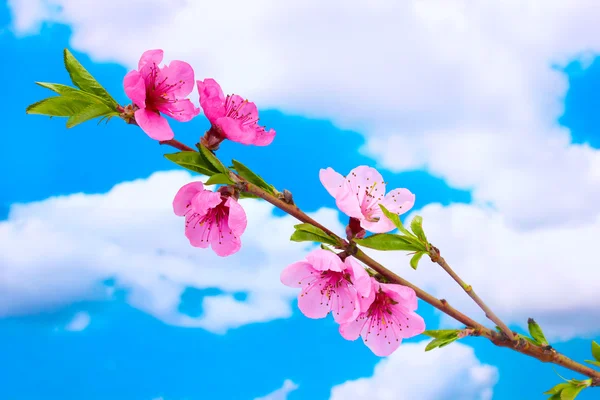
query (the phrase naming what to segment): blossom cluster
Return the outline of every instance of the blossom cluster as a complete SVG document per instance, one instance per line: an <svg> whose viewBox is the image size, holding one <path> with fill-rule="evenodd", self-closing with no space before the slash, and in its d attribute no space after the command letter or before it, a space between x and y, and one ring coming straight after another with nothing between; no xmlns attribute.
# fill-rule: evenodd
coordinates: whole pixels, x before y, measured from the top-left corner
<svg viewBox="0 0 600 400"><path fill-rule="evenodd" d="M345 339L354 340L361 336L364 342L376 355L387 356L397 349L402 340L422 333L425 328L424 320L416 313L417 301L415 290L405 286L378 282L352 255L316 248L305 259L290 265L281 272L281 280L284 285L301 289L298 299L298 305L303 314L310 318L325 318L330 312L339 326L339 332ZM182 122L190 121L201 112L188 98L194 87L194 71L190 65L182 61L172 61L169 65L159 66L163 58L163 50L149 50L142 55L137 70L130 71L124 78L125 93L134 102L124 110L123 118L138 125L147 135L156 140L167 141L174 138L173 131L163 114ZM212 249L218 256L227 256L238 252L242 246L241 237L247 226L246 214L239 202L239 191L234 187L224 185L215 191L208 190L202 182L193 182L183 186L176 194L173 203L174 214L185 217L185 234L192 246ZM358 166L344 176L330 168L320 170L320 179L325 188L335 199L337 207L351 219L346 232L350 239L364 237L367 231L374 233L384 233L395 229L395 225L383 212L380 205L398 216L413 208L415 197L407 188L395 189L386 194L386 184L378 170L367 166ZM273 141L276 132L258 125L258 110L255 104L236 94L225 96L219 84L213 79L196 80L200 105L211 126L201 140L202 145L214 152L225 139L248 145L266 146Z"/></svg>

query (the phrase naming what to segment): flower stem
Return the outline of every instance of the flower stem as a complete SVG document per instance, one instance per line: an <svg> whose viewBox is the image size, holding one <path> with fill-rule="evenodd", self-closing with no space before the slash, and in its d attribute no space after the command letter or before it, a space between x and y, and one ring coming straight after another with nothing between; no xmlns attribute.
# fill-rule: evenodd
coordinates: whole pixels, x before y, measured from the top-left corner
<svg viewBox="0 0 600 400"><path fill-rule="evenodd" d="M170 139L172 140L159 141L160 146L161 145L169 145L182 151L195 151L194 149L174 139Z"/></svg>
<svg viewBox="0 0 600 400"><path fill-rule="evenodd" d="M440 252L434 245L430 245L429 255L432 261L438 264L453 278L484 312L486 317L495 323L508 338L509 340L514 341L515 337L510 329L506 325L483 301L475 292L471 285L466 284L458 275L447 263L443 257L441 257Z"/></svg>

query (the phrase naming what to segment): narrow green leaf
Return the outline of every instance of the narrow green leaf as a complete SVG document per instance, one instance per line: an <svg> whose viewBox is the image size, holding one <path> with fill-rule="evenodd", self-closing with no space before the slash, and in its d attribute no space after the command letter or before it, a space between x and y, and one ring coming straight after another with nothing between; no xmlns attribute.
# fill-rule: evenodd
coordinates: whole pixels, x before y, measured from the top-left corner
<svg viewBox="0 0 600 400"><path fill-rule="evenodd" d="M57 97L52 97L42 100L31 105L26 108L26 113L31 114L38 114L52 116L69 117L78 113L90 104L75 98L63 96L59 96Z"/></svg>
<svg viewBox="0 0 600 400"><path fill-rule="evenodd" d="M553 395L549 398L546 400L561 400L560 393L560 392Z"/></svg>
<svg viewBox="0 0 600 400"><path fill-rule="evenodd" d="M91 93L103 99L106 104L114 110L119 105L112 97L82 65L71 53L68 49L64 49L64 63L74 85L75 85L85 92Z"/></svg>
<svg viewBox="0 0 600 400"><path fill-rule="evenodd" d="M274 194L274 186L270 185L265 181L260 176L256 174L247 167L241 163L235 160L232 160L233 166L234 168L240 176L249 182L261 188L270 194Z"/></svg>
<svg viewBox="0 0 600 400"><path fill-rule="evenodd" d="M223 174L227 174L230 172L229 171L220 161L213 153L204 146L200 144L197 145L197 146L202 154L206 159L214 168L216 172L219 172Z"/></svg>
<svg viewBox="0 0 600 400"><path fill-rule="evenodd" d="M600 367L600 361L590 360L585 360L585 362L596 366Z"/></svg>
<svg viewBox="0 0 600 400"><path fill-rule="evenodd" d="M407 237L394 234L382 233L384 234L375 234L362 239L353 239L356 243L365 247L378 250L389 251L395 250L408 251L426 251L423 245L414 241Z"/></svg>
<svg viewBox="0 0 600 400"><path fill-rule="evenodd" d="M422 217L417 215L412 219L411 224L411 229L413 232L423 243L428 244L428 242L425 234L422 227L422 223L423 221Z"/></svg>
<svg viewBox="0 0 600 400"><path fill-rule="evenodd" d="M565 388L570 386L570 384L568 383L562 383L558 384L542 394L549 394L547 395L554 394L558 394Z"/></svg>
<svg viewBox="0 0 600 400"><path fill-rule="evenodd" d="M230 184L234 184L234 182L230 179L228 174L218 173L217 173L213 175L206 181L206 185L222 184L226 184L226 185Z"/></svg>
<svg viewBox="0 0 600 400"><path fill-rule="evenodd" d="M204 175L211 176L216 173L212 170L212 165L207 165L207 162L203 156L199 152L191 151L184 151L176 153L166 154L164 156L171 161L187 169Z"/></svg>
<svg viewBox="0 0 600 400"><path fill-rule="evenodd" d="M89 93L73 87L61 84L50 83L42 82L34 82L38 85L51 90L61 95L71 97L79 98L90 103L103 104L107 103L101 98L92 93ZM111 110L116 111L116 110L111 108Z"/></svg>
<svg viewBox="0 0 600 400"><path fill-rule="evenodd" d="M302 231L311 233L322 237L337 244L337 240L321 229L310 224L306 223L301 223L303 224L298 224L293 227L298 231Z"/></svg>
<svg viewBox="0 0 600 400"><path fill-rule="evenodd" d="M292 235L290 239L291 241L300 242L308 241L312 242L325 243L333 245L337 245L337 242L328 238L323 237L310 232L296 230Z"/></svg>
<svg viewBox="0 0 600 400"><path fill-rule="evenodd" d="M595 360L600 362L600 346L597 342L593 341L592 342L592 354L595 359Z"/></svg>
<svg viewBox="0 0 600 400"><path fill-rule="evenodd" d="M410 264L413 269L416 270L418 266L418 264L423 255L427 253L421 251L414 254L410 261Z"/></svg>
<svg viewBox="0 0 600 400"><path fill-rule="evenodd" d="M415 236L405 228L402 223L400 219L398 214L393 213L386 209L383 205L379 204L379 205L383 212L385 216L391 220L393 222L397 229L398 229L407 236L412 237L410 236Z"/></svg>
<svg viewBox="0 0 600 400"><path fill-rule="evenodd" d="M111 110L106 104L98 104L94 103L89 105L68 119L66 124L67 128L71 128L77 125L97 117L113 115L119 115L116 111Z"/></svg>
<svg viewBox="0 0 600 400"><path fill-rule="evenodd" d="M425 349L425 351L429 351L436 348L441 347L443 347L457 340L459 338L456 336L452 337L451 337L439 339L435 339L428 343Z"/></svg>
<svg viewBox="0 0 600 400"><path fill-rule="evenodd" d="M581 391L587 387L588 386L570 385L569 386L564 388L560 393L560 399L563 400L573 400L579 395Z"/></svg>
<svg viewBox="0 0 600 400"><path fill-rule="evenodd" d="M443 329L439 330L427 330L422 333L422 334L435 338L442 338L447 337L458 334L459 330L455 329Z"/></svg>
<svg viewBox="0 0 600 400"><path fill-rule="evenodd" d="M528 321L528 329L531 336L539 345L543 346L547 346L548 342L544 335L542 330L538 323L537 324L533 318L529 318Z"/></svg>

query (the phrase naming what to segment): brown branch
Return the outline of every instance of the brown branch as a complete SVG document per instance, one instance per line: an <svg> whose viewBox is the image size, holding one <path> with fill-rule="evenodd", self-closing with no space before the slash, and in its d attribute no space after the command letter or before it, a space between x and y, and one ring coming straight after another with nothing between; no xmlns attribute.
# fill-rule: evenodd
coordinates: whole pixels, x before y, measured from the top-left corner
<svg viewBox="0 0 600 400"><path fill-rule="evenodd" d="M429 255L431 259L431 261L436 263L442 267L461 287L474 301L484 312L486 317L495 323L510 340L516 340L511 330L506 325L484 302L475 292L471 285L466 284L447 263L443 257L441 257L440 252L434 245L430 245Z"/></svg>
<svg viewBox="0 0 600 400"><path fill-rule="evenodd" d="M174 139L169 140L159 141L160 146L161 145L168 145L178 149L182 151L195 151L194 149Z"/></svg>

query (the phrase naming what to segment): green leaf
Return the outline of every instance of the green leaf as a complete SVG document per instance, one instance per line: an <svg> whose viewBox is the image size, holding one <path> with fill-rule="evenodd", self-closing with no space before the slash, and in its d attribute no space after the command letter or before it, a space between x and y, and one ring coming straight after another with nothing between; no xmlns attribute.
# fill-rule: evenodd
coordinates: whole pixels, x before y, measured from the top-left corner
<svg viewBox="0 0 600 400"><path fill-rule="evenodd" d="M379 205L383 212L385 216L391 220L393 222L397 229L398 229L407 236L411 237L415 236L405 228L402 223L400 219L398 214L393 213L386 209L383 205L379 204Z"/></svg>
<svg viewBox="0 0 600 400"><path fill-rule="evenodd" d="M204 175L211 176L216 173L212 170L212 165L208 165L206 160L199 152L191 151L184 151L176 153L166 154L164 156L171 161L187 169Z"/></svg>
<svg viewBox="0 0 600 400"><path fill-rule="evenodd" d="M260 176L256 174L247 167L241 163L232 159L233 167L242 178L251 183L259 187L269 193L274 195L274 187L266 183Z"/></svg>
<svg viewBox="0 0 600 400"><path fill-rule="evenodd" d="M205 182L206 185L223 184L234 184L234 182L230 179L228 174L218 173L217 173L213 175Z"/></svg>
<svg viewBox="0 0 600 400"><path fill-rule="evenodd" d="M291 241L300 242L308 241L311 242L325 243L333 245L339 245L336 241L330 239L310 232L296 230L292 235L290 239Z"/></svg>
<svg viewBox="0 0 600 400"><path fill-rule="evenodd" d="M69 117L77 114L87 107L90 104L77 98L62 96L52 97L42 100L31 105L26 108L26 113L31 114L38 114L52 116Z"/></svg>
<svg viewBox="0 0 600 400"><path fill-rule="evenodd" d="M64 63L74 85L84 91L95 95L104 100L104 103L112 109L117 109L118 104L112 97L80 63L71 53L68 49L64 49Z"/></svg>
<svg viewBox="0 0 600 400"><path fill-rule="evenodd" d="M440 330L427 330L423 332L422 333L422 334L435 338L442 338L449 337L453 335L457 335L460 330L454 329L444 329Z"/></svg>
<svg viewBox="0 0 600 400"><path fill-rule="evenodd" d="M562 383L558 384L542 394L549 394L547 395L554 394L558 394L565 388L570 386L570 383Z"/></svg>
<svg viewBox="0 0 600 400"><path fill-rule="evenodd" d="M544 335L542 330L540 326L537 324L533 318L529 318L528 321L528 329L531 336L539 345L544 346L548 346L548 342Z"/></svg>
<svg viewBox="0 0 600 400"><path fill-rule="evenodd" d="M259 199L260 197L251 193L245 192L241 192L239 196L240 199L244 198Z"/></svg>
<svg viewBox="0 0 600 400"><path fill-rule="evenodd" d="M66 124L67 128L71 128L77 125L97 117L108 116L114 116L119 114L115 111L111 110L109 107L104 104L89 104L89 105L68 119Z"/></svg>
<svg viewBox="0 0 600 400"><path fill-rule="evenodd" d="M560 393L560 399L563 400L573 400L578 396L581 391L587 387L587 386L572 385L572 384L569 386L564 388Z"/></svg>
<svg viewBox="0 0 600 400"><path fill-rule="evenodd" d="M417 215L412 219L411 224L411 229L413 232L423 243L428 244L428 242L425 234L422 227L422 221L423 221L422 217Z"/></svg>
<svg viewBox="0 0 600 400"><path fill-rule="evenodd" d="M423 245L408 237L394 234L383 233L381 234L375 234L362 239L353 239L356 243L365 247L385 251L399 250L408 251L424 251L426 250Z"/></svg>
<svg viewBox="0 0 600 400"><path fill-rule="evenodd" d="M336 239L321 229L312 225L307 223L299 224L294 226L295 230L296 230L294 234L301 232L309 234L309 236L304 235L300 234L295 236L293 234L291 240L296 241L306 241L304 240L295 240L294 237L299 238L310 238L310 241L316 241L322 243L326 243L334 245L338 245L339 244ZM314 240L315 236L319 238L319 240Z"/></svg>
<svg viewBox="0 0 600 400"><path fill-rule="evenodd" d="M198 144L197 146L201 153L205 158L214 168L215 172L219 172L223 174L229 174L229 171L211 151L201 144Z"/></svg>
<svg viewBox="0 0 600 400"><path fill-rule="evenodd" d="M592 354L596 361L600 361L600 346L597 342L593 341L592 342Z"/></svg>
<svg viewBox="0 0 600 400"><path fill-rule="evenodd" d="M600 367L600 363L599 361L589 360L585 360L585 362L596 366Z"/></svg>
<svg viewBox="0 0 600 400"><path fill-rule="evenodd" d="M425 349L425 351L429 351L436 348L440 348L452 343L453 342L457 340L459 338L456 336L452 337L439 339L435 339L428 343Z"/></svg>
<svg viewBox="0 0 600 400"><path fill-rule="evenodd" d="M51 90L61 95L65 96L78 98L84 101L91 103L102 104L106 104L106 102L101 98L91 93L86 92L66 85L52 83L40 82L34 82L38 85ZM116 111L116 109L111 108L112 111Z"/></svg>
<svg viewBox="0 0 600 400"><path fill-rule="evenodd" d="M414 254L410 261L410 264L413 269L416 270L418 266L418 264L423 255L427 253L422 251Z"/></svg>

